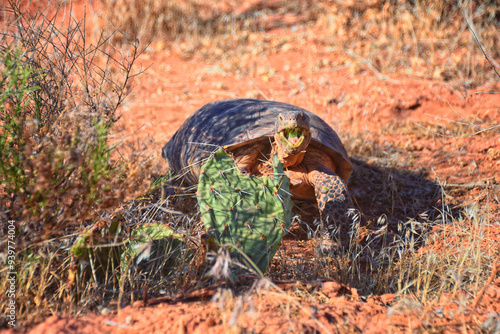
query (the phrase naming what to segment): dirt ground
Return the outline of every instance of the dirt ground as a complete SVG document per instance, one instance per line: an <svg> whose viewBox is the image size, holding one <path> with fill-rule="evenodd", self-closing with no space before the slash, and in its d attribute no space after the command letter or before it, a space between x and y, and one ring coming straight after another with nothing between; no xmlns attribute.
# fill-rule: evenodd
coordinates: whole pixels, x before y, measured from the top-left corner
<svg viewBox="0 0 500 334"><path fill-rule="evenodd" d="M497 81L466 91L441 80L424 80L401 75L380 74L366 66L340 66L347 62L332 54L313 37L323 32L313 27L304 32L293 32L288 28L273 29L265 33L267 39L284 39L296 33L305 33L308 37L300 44L293 40L265 55L257 55L241 61L240 68L255 68L251 71L228 69L223 62L210 62L195 52L188 57L161 42L154 42L138 60L147 70L135 79L133 94L121 110L121 118L116 127L114 135L117 141L125 140L157 157L157 175L165 174L168 167L161 157L161 148L192 113L206 103L222 99L247 97L280 101L300 106L320 116L334 128L345 142L348 153L363 164L390 168L420 176L437 185L447 185L442 195L433 205L447 201L457 208L464 208L475 202L490 214L484 247L492 249L499 247L500 179L500 86ZM465 308L456 295L443 294L439 304L422 308L408 297L385 294L360 296L355 288L330 279L296 282L281 282L261 288L251 295L224 296L226 290L218 286L200 291L189 291L175 297L151 298L145 306L141 300L125 306L118 312L115 305L102 305L106 308L99 314L87 314L77 317L53 316L27 331L33 333L229 333L252 332L256 333L313 332L329 333L348 332L372 333L425 331L431 328L440 332L481 332L479 325L491 320L499 330L500 304L500 281L498 273L485 288L483 296L473 308L471 299ZM369 219L381 213L363 195L363 182L351 179L349 185L354 196ZM366 158L366 141L379 148L374 158ZM304 242L288 238L283 244L286 249L301 247ZM439 252L443 242L437 237L436 242L420 252ZM310 65L319 63L327 64L317 70ZM313 254L312 250L303 250L304 254Z"/></svg>

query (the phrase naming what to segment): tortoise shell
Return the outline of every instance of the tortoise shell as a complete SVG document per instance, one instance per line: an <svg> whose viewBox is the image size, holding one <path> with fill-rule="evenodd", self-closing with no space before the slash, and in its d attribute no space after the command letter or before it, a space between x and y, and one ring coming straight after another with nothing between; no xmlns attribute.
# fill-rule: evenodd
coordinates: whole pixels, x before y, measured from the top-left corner
<svg viewBox="0 0 500 334"><path fill-rule="evenodd" d="M250 99L231 99L206 104L190 116L162 150L162 156L167 159L170 167L176 174L185 174L188 184L196 184L198 179L200 166L207 157L220 146L224 146L230 149L246 145L255 145L256 148L274 138L276 120L279 114L284 111L302 111L310 117L310 129L312 137L310 145L330 156L334 162L337 168L336 172L343 180L347 180L353 168L344 147L335 131L325 122L315 114L293 105L279 102Z"/></svg>

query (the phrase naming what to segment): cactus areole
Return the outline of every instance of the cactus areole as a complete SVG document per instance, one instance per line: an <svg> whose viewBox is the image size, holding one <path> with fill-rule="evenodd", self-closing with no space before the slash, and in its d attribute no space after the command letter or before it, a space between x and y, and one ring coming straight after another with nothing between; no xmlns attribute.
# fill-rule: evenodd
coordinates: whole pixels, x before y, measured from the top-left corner
<svg viewBox="0 0 500 334"><path fill-rule="evenodd" d="M184 123L162 150L162 156L167 159L170 167L176 175L183 175L183 187L197 184L203 164L212 153L220 147L224 147L232 156L239 170L244 174L258 176L273 176L273 161L275 154L283 165L285 174L289 177L292 199L316 200L319 208L321 220L327 225L334 224L345 224L349 222L347 211L353 204L345 182L353 170L347 154L338 136L331 127L317 116L299 107L279 102L248 99L234 99L209 103L198 110Z"/></svg>

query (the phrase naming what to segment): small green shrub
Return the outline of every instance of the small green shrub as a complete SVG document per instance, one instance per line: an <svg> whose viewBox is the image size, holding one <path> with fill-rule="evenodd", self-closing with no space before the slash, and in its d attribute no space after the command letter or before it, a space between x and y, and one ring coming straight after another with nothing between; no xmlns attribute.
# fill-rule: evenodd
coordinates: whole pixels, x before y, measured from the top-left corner
<svg viewBox="0 0 500 334"><path fill-rule="evenodd" d="M75 19L70 13L64 26L58 21L60 14L49 5L42 12L11 0L2 14L4 27L0 36L0 220L14 221L15 229L17 285L17 317L20 325L39 320L48 314L63 309L73 310L74 303L85 305L88 289L104 289L107 283L115 282L107 277L98 286L85 279L85 273L77 275L68 251L76 234L110 214L105 210L121 205L126 198L133 198L148 186L146 179L148 161L125 162L113 158L113 148L108 141L111 128L118 118L117 109L128 95L130 78L137 74L131 71L135 61L142 51L136 38L117 52L109 42L109 37L102 34L89 43L85 29L85 21ZM7 248L6 229L0 229L0 259ZM7 276L3 275L0 279L0 293L4 296ZM0 307L4 307L7 300L1 299Z"/></svg>
<svg viewBox="0 0 500 334"><path fill-rule="evenodd" d="M0 81L0 126L1 130L0 135L0 186L4 187L6 194L12 196L17 193L27 191L29 180L25 171L25 147L27 143L26 136L29 130L30 125L38 121L38 115L39 109L35 94L32 94L40 87L33 84L33 79L37 78L36 72L27 65L22 63L23 55L23 50L19 47L12 49L6 49L1 53L1 57L3 65ZM34 105L35 114L33 115L27 112L29 105Z"/></svg>
<svg viewBox="0 0 500 334"><path fill-rule="evenodd" d="M0 35L0 58L3 64L0 81L0 97L2 104L0 111L1 126L0 143L0 184L4 192L1 201L5 211L5 219L14 220L23 231L43 229L44 233L32 234L20 233L19 242L38 242L59 231L61 227L78 226L86 219L98 216L100 211L118 204L129 194L135 193L134 186L122 181L127 174L138 173L129 165L121 165L111 159L112 148L108 142L110 130L117 118L116 111L128 93L128 82L133 75L132 67L140 52L138 42L134 39L129 45L130 58L116 52L112 53L107 36L101 35L94 43L88 44L84 29L84 21L78 21L71 16L65 29L60 29L54 24L56 19L46 13L31 14L28 8L24 13L16 3L11 3L12 16L7 19L7 31Z"/></svg>

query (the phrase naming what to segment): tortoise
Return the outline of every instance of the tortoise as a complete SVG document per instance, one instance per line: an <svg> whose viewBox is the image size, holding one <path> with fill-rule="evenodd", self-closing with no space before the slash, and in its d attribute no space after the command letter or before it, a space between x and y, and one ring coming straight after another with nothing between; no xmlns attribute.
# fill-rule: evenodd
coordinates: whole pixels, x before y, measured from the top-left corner
<svg viewBox="0 0 500 334"><path fill-rule="evenodd" d="M222 146L231 153L236 164L241 171L248 174L259 176L272 174L272 163L274 154L278 155L279 160L284 164L284 170L290 179L290 188L292 199L317 200L321 220L325 226L348 224L347 210L354 207L346 182L353 169L351 162L341 141L336 133L329 125L316 115L299 107L280 102L250 99L230 99L207 104L192 114L162 149L162 156L167 159L170 168L174 173L183 175L183 186L197 185L202 163L213 151Z"/></svg>

